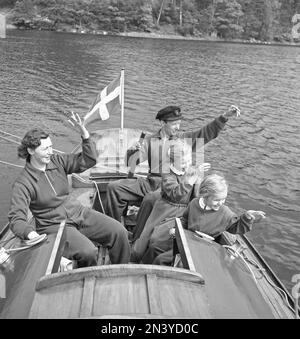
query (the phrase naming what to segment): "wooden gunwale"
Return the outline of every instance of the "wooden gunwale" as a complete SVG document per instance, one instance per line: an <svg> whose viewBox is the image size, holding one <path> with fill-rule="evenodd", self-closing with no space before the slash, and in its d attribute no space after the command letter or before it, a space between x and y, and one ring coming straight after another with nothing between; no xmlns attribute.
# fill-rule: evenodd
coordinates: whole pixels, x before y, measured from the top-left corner
<svg viewBox="0 0 300 339"><path fill-rule="evenodd" d="M76 281L91 277L102 278L114 277L135 276L149 275L154 274L160 277L169 278L202 284L206 283L205 282L201 274L184 269L164 266L132 264L119 264L117 265L109 265L81 268L71 271L51 274L51 275L42 277L38 282L36 286L37 291L58 285Z"/></svg>

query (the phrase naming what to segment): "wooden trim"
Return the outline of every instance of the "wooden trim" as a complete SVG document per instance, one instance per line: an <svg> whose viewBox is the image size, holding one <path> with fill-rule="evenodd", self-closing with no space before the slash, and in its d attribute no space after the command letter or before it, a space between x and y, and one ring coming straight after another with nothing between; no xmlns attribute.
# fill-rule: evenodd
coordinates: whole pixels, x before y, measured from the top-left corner
<svg viewBox="0 0 300 339"><path fill-rule="evenodd" d="M163 277L197 283L204 284L204 280L201 274L184 269L164 266L154 265L132 264L114 264L116 265L93 266L91 267L81 268L71 271L47 275L41 278L37 284L36 291L65 283L73 282L84 279L84 278L94 276L97 278L102 278L134 276L143 276L149 274L154 274L159 277Z"/></svg>
<svg viewBox="0 0 300 339"><path fill-rule="evenodd" d="M160 314L156 314L136 313L131 313L129 314L110 314L100 315L88 317L80 318L80 320L83 319L115 319L113 320L120 319L173 319L177 320L179 319L178 315L171 316L171 315ZM189 316L180 315L180 320L185 319L195 319L195 317Z"/></svg>
<svg viewBox="0 0 300 339"><path fill-rule="evenodd" d="M5 236L4 235L8 232L9 228L9 223L7 223L0 232L0 240L6 240L1 238Z"/></svg>
<svg viewBox="0 0 300 339"><path fill-rule="evenodd" d="M191 254L188 244L181 221L179 218L176 218L175 233L177 246L184 266L184 268L188 269L193 272L196 272L196 270Z"/></svg>
<svg viewBox="0 0 300 339"><path fill-rule="evenodd" d="M157 281L157 276L154 274L147 274L146 277L147 281L148 293L148 297L150 312L152 314L161 315L162 313L162 307L161 302L159 289Z"/></svg>
<svg viewBox="0 0 300 339"><path fill-rule="evenodd" d="M88 317L92 316L94 298L95 278L93 275L92 277L88 277L84 279L83 293L82 297L82 301L80 309L80 318L84 317Z"/></svg>
<svg viewBox="0 0 300 339"><path fill-rule="evenodd" d="M48 264L45 275L49 275L54 272L57 271L60 261L61 257L61 254L59 253L63 243L62 239L65 232L65 226L66 220L62 221L59 227L55 241Z"/></svg>
<svg viewBox="0 0 300 339"><path fill-rule="evenodd" d="M257 280L257 285L263 297L267 303L271 306L273 313L276 318L283 318L283 313L289 318L294 318L294 315L296 312L289 308L284 297L282 295L275 287L271 285L268 279L276 286L282 289L286 293L289 304L293 309L292 298L288 291L262 257L248 238L244 235L238 235L237 238L238 243L245 248L244 254L248 258L254 260L264 272L260 272L260 276Z"/></svg>
<svg viewBox="0 0 300 339"><path fill-rule="evenodd" d="M289 301L290 306L293 307L294 303L294 298L293 298L288 290L275 273L262 256L257 250L254 245L248 238L245 234L243 235L238 235L238 238L237 238L240 243L243 241L244 242L244 246L246 246L253 255L255 257L256 257L259 262L263 267L271 280L273 280L274 284L280 287L286 294Z"/></svg>

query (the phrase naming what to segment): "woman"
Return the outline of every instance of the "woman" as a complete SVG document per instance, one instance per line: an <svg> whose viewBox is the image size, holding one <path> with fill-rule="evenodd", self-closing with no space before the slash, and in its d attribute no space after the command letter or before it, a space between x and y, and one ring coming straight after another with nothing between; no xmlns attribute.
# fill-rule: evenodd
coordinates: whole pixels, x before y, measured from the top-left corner
<svg viewBox="0 0 300 339"><path fill-rule="evenodd" d="M96 154L95 147L86 128L78 115L72 114L70 123L80 131L82 139L82 152L77 154L53 154L52 142L48 134L38 128L33 129L26 133L18 149L19 157L26 159L26 164L13 186L10 211L8 215L11 229L18 236L23 239L33 239L42 233L48 234L57 232L59 224L66 219L66 244L64 256L70 259L77 260L78 267L97 265L97 248L92 242L96 242L108 248L111 264L128 263L130 255L130 248L126 229L120 223L109 217L88 207L84 207L78 200L70 199L67 175L73 173L80 173L96 164ZM27 222L28 208L32 213L35 219L36 227Z"/></svg>

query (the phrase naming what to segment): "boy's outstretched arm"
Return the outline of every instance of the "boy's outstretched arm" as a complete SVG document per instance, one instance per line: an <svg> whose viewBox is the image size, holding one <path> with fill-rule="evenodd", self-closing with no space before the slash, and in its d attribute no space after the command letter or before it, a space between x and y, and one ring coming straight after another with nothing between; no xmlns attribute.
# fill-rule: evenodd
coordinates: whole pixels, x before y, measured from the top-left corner
<svg viewBox="0 0 300 339"><path fill-rule="evenodd" d="M259 222L260 220L265 218L266 216L265 217L265 212L261 211L249 210L244 213L248 216L248 217L252 219L253 222Z"/></svg>
<svg viewBox="0 0 300 339"><path fill-rule="evenodd" d="M249 231L251 231L254 222L259 222L260 220L265 218L265 212L261 211L248 210L239 217L235 215L231 219L227 227L226 226L226 231L227 231L234 234L243 234Z"/></svg>

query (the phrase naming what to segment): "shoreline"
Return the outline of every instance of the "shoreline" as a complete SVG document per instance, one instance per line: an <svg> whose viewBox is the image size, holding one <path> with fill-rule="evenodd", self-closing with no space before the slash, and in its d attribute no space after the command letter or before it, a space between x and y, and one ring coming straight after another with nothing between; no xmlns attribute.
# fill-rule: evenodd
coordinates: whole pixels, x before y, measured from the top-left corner
<svg viewBox="0 0 300 339"><path fill-rule="evenodd" d="M137 38L158 39L182 40L191 41L209 42L222 43L246 44L253 45L279 46L300 47L300 42L287 42L265 41L261 41L253 39L248 40L238 39L229 39L215 38L207 36L203 37L188 36L184 36L175 34L162 34L154 32L147 33L143 32L119 32L97 31L89 31L83 29L80 31L73 29L68 29L64 29L50 30L42 30L45 31L49 31L59 33L85 34L91 35L95 35L116 36ZM12 24L6 24L6 30L13 30L40 31L43 29L21 29L16 26Z"/></svg>
<svg viewBox="0 0 300 339"><path fill-rule="evenodd" d="M227 39L204 37L183 36L174 34L174 35L167 34L149 33L130 32L126 33L121 33L115 34L119 36L132 37L146 38L161 39L167 39L180 40L197 41L208 42L229 43L246 44L253 45L286 46L296 47L300 47L300 43L285 42L265 41L254 40L232 39L229 40Z"/></svg>
<svg viewBox="0 0 300 339"><path fill-rule="evenodd" d="M20 28L12 23L10 19L11 19L13 13L13 9L8 7L0 8L0 14L6 17L6 30L42 30L56 32L60 32L80 34L105 35L112 36L118 36L142 38L153 39L162 39L183 40L192 41L233 43L242 44L259 45L300 47L300 40L294 41L283 40L281 41L277 40L267 41L256 40L255 38L243 39L225 39L217 37L213 37L208 35L198 36L184 36L173 32L174 28L171 31L162 26L162 31L146 32L139 32L135 31L127 32L116 32L101 30L91 30L80 26L75 28L67 24L63 24L53 29L47 25L43 27L24 26Z"/></svg>

